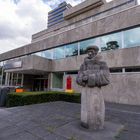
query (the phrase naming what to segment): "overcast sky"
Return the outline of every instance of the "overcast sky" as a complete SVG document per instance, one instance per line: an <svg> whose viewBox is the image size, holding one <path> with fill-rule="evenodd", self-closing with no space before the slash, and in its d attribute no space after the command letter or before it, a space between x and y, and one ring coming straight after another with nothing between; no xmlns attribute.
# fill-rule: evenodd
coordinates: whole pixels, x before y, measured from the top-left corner
<svg viewBox="0 0 140 140"><path fill-rule="evenodd" d="M48 11L52 10L53 8L57 7L57 5L64 1L64 0L0 0L0 53L2 53L22 46L30 43L31 41L31 35L47 28L47 16ZM73 6L74 6L85 0L65 0L68 4L69 3ZM107 0L109 1L111 0Z"/></svg>

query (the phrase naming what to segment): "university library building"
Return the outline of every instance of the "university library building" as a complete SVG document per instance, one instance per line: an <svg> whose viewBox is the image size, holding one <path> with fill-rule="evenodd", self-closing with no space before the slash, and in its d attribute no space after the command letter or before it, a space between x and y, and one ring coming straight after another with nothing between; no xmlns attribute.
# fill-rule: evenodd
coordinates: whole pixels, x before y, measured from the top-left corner
<svg viewBox="0 0 140 140"><path fill-rule="evenodd" d="M65 2L58 5L59 6L48 13L48 27L44 30L32 35L32 39L31 43L24 46L19 46L19 48L0 54L0 86L21 86L27 91L41 91L56 90L60 91L71 90L75 92L80 92L81 88L76 83L76 78L78 71L86 56L86 48L91 45L95 45L99 47L99 54L102 60L106 61L111 73L110 78L111 83L104 91L104 97L106 101L121 103L140 105L140 6L138 0L114 0L110 2L106 2L106 0L87 0L74 7Z"/></svg>

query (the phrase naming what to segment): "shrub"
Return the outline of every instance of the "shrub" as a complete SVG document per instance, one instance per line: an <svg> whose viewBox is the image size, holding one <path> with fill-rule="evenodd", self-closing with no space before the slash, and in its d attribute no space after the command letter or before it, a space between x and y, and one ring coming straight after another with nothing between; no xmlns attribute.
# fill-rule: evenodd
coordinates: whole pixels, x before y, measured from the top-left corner
<svg viewBox="0 0 140 140"><path fill-rule="evenodd" d="M7 103L7 107L20 106L32 104L48 102L57 101L65 101L69 102L80 103L81 99L81 97L80 93L69 93L54 91L50 91L48 92L31 92L15 93L10 93L8 94Z"/></svg>

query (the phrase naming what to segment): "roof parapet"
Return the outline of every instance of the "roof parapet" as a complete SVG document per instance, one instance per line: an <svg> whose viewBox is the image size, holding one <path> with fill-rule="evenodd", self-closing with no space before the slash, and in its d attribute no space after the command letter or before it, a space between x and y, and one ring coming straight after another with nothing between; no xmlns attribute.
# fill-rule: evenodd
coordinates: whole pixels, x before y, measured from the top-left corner
<svg viewBox="0 0 140 140"><path fill-rule="evenodd" d="M107 2L104 0L87 0L85 1L80 4L76 6L66 10L67 11L64 11L63 15L65 20L67 20L76 16L80 14L90 10L98 7L104 4L105 3Z"/></svg>

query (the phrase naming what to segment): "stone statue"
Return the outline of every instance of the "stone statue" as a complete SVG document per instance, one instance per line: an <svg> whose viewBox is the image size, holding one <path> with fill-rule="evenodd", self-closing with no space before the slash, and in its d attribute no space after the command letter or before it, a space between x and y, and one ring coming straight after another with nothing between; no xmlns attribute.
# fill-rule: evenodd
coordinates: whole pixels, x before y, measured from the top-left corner
<svg viewBox="0 0 140 140"><path fill-rule="evenodd" d="M109 78L110 73L107 65L106 62L102 61L101 62L98 55L99 48L96 46L89 46L87 49L87 53L88 55L84 60L83 64L81 66L77 76L76 81L78 85L82 86L81 90L82 88L81 95L82 93L81 100L81 120L82 126L86 127L87 128L96 130L101 129L103 129L104 123L105 108L104 101L102 93L102 88L100 87L108 85L110 83Z"/></svg>
<svg viewBox="0 0 140 140"><path fill-rule="evenodd" d="M99 87L104 86L109 84L109 69L106 63L106 62L101 61L97 60L99 59L97 56L97 52L98 54L99 48L96 46L91 46L87 48L88 57L86 57L83 64L82 64L78 73L77 80L76 78L77 83L81 86L95 87Z"/></svg>

